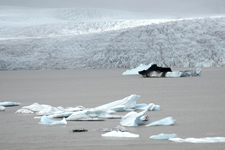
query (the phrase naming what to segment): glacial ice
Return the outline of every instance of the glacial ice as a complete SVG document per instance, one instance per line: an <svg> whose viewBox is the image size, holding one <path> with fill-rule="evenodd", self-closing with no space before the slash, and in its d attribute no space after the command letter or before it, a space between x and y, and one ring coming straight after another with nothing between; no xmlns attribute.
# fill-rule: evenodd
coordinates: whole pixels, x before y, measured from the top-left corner
<svg viewBox="0 0 225 150"><path fill-rule="evenodd" d="M67 118L66 119L66 120L77 121L82 121L80 120L87 121L102 121L103 119L96 117L98 116L92 117L91 117L85 113L87 113L87 111L77 111L79 112L75 112Z"/></svg>
<svg viewBox="0 0 225 150"><path fill-rule="evenodd" d="M101 135L101 136L106 137L124 137L133 138L137 138L140 136L137 134L135 134L128 132L112 131L107 133Z"/></svg>
<svg viewBox="0 0 225 150"><path fill-rule="evenodd" d="M0 111L4 111L5 109L5 107L4 106L0 106Z"/></svg>
<svg viewBox="0 0 225 150"><path fill-rule="evenodd" d="M9 102L11 101L7 102L0 102L0 106L9 107L13 106L17 106L21 105L21 103L13 102Z"/></svg>
<svg viewBox="0 0 225 150"><path fill-rule="evenodd" d="M94 129L97 131L106 132L117 131L124 132L128 132L128 129L120 125L116 126L118 127L112 128L104 128Z"/></svg>
<svg viewBox="0 0 225 150"><path fill-rule="evenodd" d="M196 69L187 70L183 71L177 71L167 72L165 75L165 77L188 77L201 76L201 70L200 68L196 68ZM147 66L142 64L139 66L130 70L127 70L121 74L124 75L137 75L139 74L138 71L146 70L151 67L154 63L151 63L148 65ZM158 76L158 75L159 74L155 75Z"/></svg>
<svg viewBox="0 0 225 150"><path fill-rule="evenodd" d="M178 138L171 138L168 140L175 142L180 142L195 143L214 143L225 142L225 137L207 137L203 138L184 138L186 139Z"/></svg>
<svg viewBox="0 0 225 150"><path fill-rule="evenodd" d="M152 64L153 64L155 63L150 63L149 65L140 64L138 67L128 70L127 70L121 74L124 75L138 75L139 73L138 72L142 70L145 70L151 67Z"/></svg>
<svg viewBox="0 0 225 150"><path fill-rule="evenodd" d="M148 110L151 105L150 105L146 108L147 109L138 113L136 112L130 112L126 114L126 115L121 118L121 120L120 124L124 126L137 126L145 123L144 122L141 118L142 117L143 117Z"/></svg>
<svg viewBox="0 0 225 150"><path fill-rule="evenodd" d="M140 96L138 95L133 94L133 95L128 96L121 100L114 101L110 103L106 104L96 107L96 109L103 110L111 110L119 112L122 111L129 111L134 109L136 105L136 101L138 100Z"/></svg>
<svg viewBox="0 0 225 150"><path fill-rule="evenodd" d="M18 110L14 113L19 114L34 114L34 111L27 109L22 109L24 108Z"/></svg>
<svg viewBox="0 0 225 150"><path fill-rule="evenodd" d="M149 104L149 105L145 104L138 104L135 106L135 110L144 110L150 105L150 106L148 110L151 111L155 111L160 110L160 105L156 105L152 103Z"/></svg>
<svg viewBox="0 0 225 150"><path fill-rule="evenodd" d="M150 139L163 140L167 140L171 138L177 138L177 134L168 134L160 133L162 134L154 135L150 136Z"/></svg>
<svg viewBox="0 0 225 150"><path fill-rule="evenodd" d="M165 126L172 125L176 122L175 121L172 117L169 117L156 121L149 123L151 124L145 125L148 126Z"/></svg>
<svg viewBox="0 0 225 150"><path fill-rule="evenodd" d="M48 125L54 125L67 124L67 122L65 118L63 118L63 119L59 121L55 120L53 120L44 115L44 116L41 117L41 122L40 120L39 124Z"/></svg>

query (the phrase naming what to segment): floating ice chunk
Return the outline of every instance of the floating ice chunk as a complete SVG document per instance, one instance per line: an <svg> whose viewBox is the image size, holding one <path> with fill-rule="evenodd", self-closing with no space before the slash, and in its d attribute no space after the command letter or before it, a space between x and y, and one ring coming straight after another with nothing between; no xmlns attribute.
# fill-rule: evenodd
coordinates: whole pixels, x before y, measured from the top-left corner
<svg viewBox="0 0 225 150"><path fill-rule="evenodd" d="M180 138L171 138L168 140L176 142L181 142L196 143L212 143L225 142L225 137L206 137L204 138L188 138L184 139Z"/></svg>
<svg viewBox="0 0 225 150"><path fill-rule="evenodd" d="M86 111L78 111L80 112L75 112L67 118L65 119L67 120L80 121L78 120L92 121L100 121L104 120L99 118L93 117L91 117L86 114Z"/></svg>
<svg viewBox="0 0 225 150"><path fill-rule="evenodd" d="M14 113L21 114L34 114L34 112L28 109L22 109L24 108L18 110Z"/></svg>
<svg viewBox="0 0 225 150"><path fill-rule="evenodd" d="M106 104L96 107L96 109L101 110L106 110L121 111L128 111L134 109L136 105L136 101L141 97L138 95L133 94L133 95L128 96L121 100L119 100Z"/></svg>
<svg viewBox="0 0 225 150"><path fill-rule="evenodd" d="M52 115L50 115L50 118L64 118L68 117L74 113L75 112L58 112L60 113L55 113ZM48 117L49 117L49 116L48 115Z"/></svg>
<svg viewBox="0 0 225 150"><path fill-rule="evenodd" d="M65 118L64 118L60 121L52 120L46 116L42 116L41 118L41 122L40 120L39 124L48 125L54 125L67 124L67 122Z"/></svg>
<svg viewBox="0 0 225 150"><path fill-rule="evenodd" d="M119 119L123 116L115 115L111 115L111 113L115 112L113 111L109 111L111 110L107 111L93 108L89 109L86 110L86 115L87 115L91 117L98 117L108 119Z"/></svg>
<svg viewBox="0 0 225 150"><path fill-rule="evenodd" d="M138 104L135 106L135 110L144 110L149 106L146 104ZM149 105L151 105L148 110L151 111L155 111L160 110L160 105L156 105L152 103Z"/></svg>
<svg viewBox="0 0 225 150"><path fill-rule="evenodd" d="M37 103L34 103L34 104L27 106L22 107L22 108L27 109L28 109L34 112L38 112L42 110L43 109L45 109L43 108L50 105L41 105Z"/></svg>
<svg viewBox="0 0 225 150"><path fill-rule="evenodd" d="M183 72L178 71L175 71L171 72L167 72L165 75L165 77L181 77L182 73Z"/></svg>
<svg viewBox="0 0 225 150"><path fill-rule="evenodd" d="M43 109L38 112L36 112L36 115L42 115L40 116L45 115L52 115L53 114L63 112L61 111L55 107L49 106L50 105L45 105Z"/></svg>
<svg viewBox="0 0 225 150"><path fill-rule="evenodd" d="M64 108L60 106L61 107L57 107L58 109L64 111L73 112L80 111L88 109L82 106L72 107L68 107Z"/></svg>
<svg viewBox="0 0 225 150"><path fill-rule="evenodd" d="M5 109L5 107L4 106L0 106L0 111L4 111Z"/></svg>
<svg viewBox="0 0 225 150"><path fill-rule="evenodd" d="M137 134L135 134L128 132L112 131L107 133L101 135L101 136L106 137L126 137L133 138L137 138L140 136Z"/></svg>
<svg viewBox="0 0 225 150"><path fill-rule="evenodd" d="M149 120L149 116L145 115L140 118L142 121L148 121Z"/></svg>
<svg viewBox="0 0 225 150"><path fill-rule="evenodd" d="M136 112L130 112L124 116L122 118L120 124L124 126L137 126L145 123L144 122L141 118L142 117L143 117L148 110L150 106L149 104L149 107L145 108L147 109L143 111L138 113Z"/></svg>
<svg viewBox="0 0 225 150"><path fill-rule="evenodd" d="M148 64L150 65L144 65L142 64L135 68L130 70L126 70L126 71L121 74L123 75L138 75L139 73L138 72L142 70L145 70L151 67L152 64L155 64L153 63Z"/></svg>
<svg viewBox="0 0 225 150"><path fill-rule="evenodd" d="M17 106L21 105L21 103L13 102L0 102L0 106L9 107L13 106Z"/></svg>
<svg viewBox="0 0 225 150"><path fill-rule="evenodd" d="M190 77L197 76L201 76L201 69L199 68L195 68L197 69L187 70L182 72L181 77Z"/></svg>
<svg viewBox="0 0 225 150"><path fill-rule="evenodd" d="M96 129L97 131L106 132L117 131L124 132L128 132L128 129L122 126L118 125L117 127L113 128L102 128Z"/></svg>
<svg viewBox="0 0 225 150"><path fill-rule="evenodd" d="M176 122L175 121L172 117L168 117L157 121L152 122L149 124L145 126L161 126L168 125L172 125Z"/></svg>
<svg viewBox="0 0 225 150"><path fill-rule="evenodd" d="M150 139L154 139L163 140L167 140L171 138L177 138L177 134L167 134L161 133L161 134L150 136Z"/></svg>

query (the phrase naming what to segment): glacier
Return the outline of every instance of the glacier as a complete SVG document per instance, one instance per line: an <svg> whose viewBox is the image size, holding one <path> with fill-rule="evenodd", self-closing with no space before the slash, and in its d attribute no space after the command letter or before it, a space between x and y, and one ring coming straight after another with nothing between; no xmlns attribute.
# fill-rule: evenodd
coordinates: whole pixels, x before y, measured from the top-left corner
<svg viewBox="0 0 225 150"><path fill-rule="evenodd" d="M132 12L106 9L88 8L37 8L4 6L0 6L1 15L0 20L0 70L37 70L54 69L101 68L105 69L112 68L134 68L141 64L145 65L154 62L161 66L180 67L221 67L225 66L225 54L224 50L225 44L225 18L222 14L218 16L212 15L201 17L184 18L184 17L159 18L149 17L145 14Z"/></svg>

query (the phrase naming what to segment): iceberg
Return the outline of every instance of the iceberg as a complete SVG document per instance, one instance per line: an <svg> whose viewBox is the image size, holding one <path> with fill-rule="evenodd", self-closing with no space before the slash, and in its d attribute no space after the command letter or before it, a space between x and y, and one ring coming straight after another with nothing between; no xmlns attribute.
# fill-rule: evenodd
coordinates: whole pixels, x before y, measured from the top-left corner
<svg viewBox="0 0 225 150"><path fill-rule="evenodd" d="M66 119L66 120L77 121L82 121L80 120L87 121L102 121L103 119L95 117L91 117L86 114L87 111L78 111L80 112L75 112L67 118Z"/></svg>
<svg viewBox="0 0 225 150"><path fill-rule="evenodd" d="M150 136L150 139L165 140L167 140L171 138L177 138L177 134L167 134L161 133L161 134Z"/></svg>
<svg viewBox="0 0 225 150"><path fill-rule="evenodd" d="M67 124L67 122L65 118L64 118L60 121L52 120L46 116L42 116L41 118L41 122L40 120L39 124L48 125L54 125Z"/></svg>
<svg viewBox="0 0 225 150"><path fill-rule="evenodd" d="M126 70L126 71L121 74L123 75L138 75L139 73L138 74L139 71L147 69L151 67L153 63L148 64L150 65L145 65L141 64L137 67L130 70Z"/></svg>
<svg viewBox="0 0 225 150"><path fill-rule="evenodd" d="M94 129L97 131L106 132L117 131L124 132L128 132L128 129L122 126L118 125L117 127L113 128L104 128Z"/></svg>
<svg viewBox="0 0 225 150"><path fill-rule="evenodd" d="M112 131L107 133L101 135L101 136L106 137L124 137L133 138L137 138L140 136L137 134L135 134L128 132Z"/></svg>
<svg viewBox="0 0 225 150"><path fill-rule="evenodd" d="M106 104L96 107L96 109L101 110L110 110L118 112L127 111L133 110L134 109L136 105L136 101L141 97L138 95L133 94L133 95L128 96L121 100L119 100Z"/></svg>
<svg viewBox="0 0 225 150"><path fill-rule="evenodd" d="M141 119L145 114L148 110L151 105L150 105L146 108L147 109L143 111L138 113L136 112L130 112L124 116L122 118L120 124L124 126L137 126L143 124L144 124L144 120L142 119Z"/></svg>
<svg viewBox="0 0 225 150"><path fill-rule="evenodd" d="M160 105L156 105L152 103L148 104L151 105L148 110L151 111L155 111L160 110ZM149 106L146 104L138 104L135 106L135 110L144 110Z"/></svg>
<svg viewBox="0 0 225 150"><path fill-rule="evenodd" d="M176 120L175 121L172 117L168 117L157 121L152 122L149 124L145 126L164 126L173 125L174 124Z"/></svg>
<svg viewBox="0 0 225 150"><path fill-rule="evenodd" d="M188 77L201 76L201 69L199 68L194 69L190 70L182 71L176 71L174 72L170 69L172 68L164 67L159 67L155 64L153 64L147 69L145 69L138 72L138 73L144 77L151 77L149 78L154 77Z"/></svg>
<svg viewBox="0 0 225 150"><path fill-rule="evenodd" d="M225 137L207 137L203 138L184 138L186 139L178 138L171 138L168 140L175 142L180 142L195 143L212 143L225 142Z"/></svg>
<svg viewBox="0 0 225 150"><path fill-rule="evenodd" d="M21 105L21 103L13 102L9 102L11 101L7 102L0 102L0 106L9 107L13 106L17 106Z"/></svg>
<svg viewBox="0 0 225 150"><path fill-rule="evenodd" d="M5 107L4 106L0 106L0 111L4 111L5 109Z"/></svg>
<svg viewBox="0 0 225 150"><path fill-rule="evenodd" d="M19 114L34 114L34 112L33 111L28 109L22 109L24 108L18 110L14 113Z"/></svg>

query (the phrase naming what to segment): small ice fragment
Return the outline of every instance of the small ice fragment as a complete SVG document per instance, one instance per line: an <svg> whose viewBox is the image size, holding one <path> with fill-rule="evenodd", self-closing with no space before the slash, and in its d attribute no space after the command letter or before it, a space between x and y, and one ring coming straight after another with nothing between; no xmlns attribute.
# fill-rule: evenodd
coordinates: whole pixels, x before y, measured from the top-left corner
<svg viewBox="0 0 225 150"><path fill-rule="evenodd" d="M112 131L111 132L107 132L107 133L101 135L101 136L106 137L126 137L133 138L137 138L140 136L137 134L135 134L128 132Z"/></svg>
<svg viewBox="0 0 225 150"><path fill-rule="evenodd" d="M54 125L67 124L66 119L64 118L60 121L52 120L46 116L42 116L41 118L41 122L40 120L39 124L48 125Z"/></svg>
<svg viewBox="0 0 225 150"><path fill-rule="evenodd" d="M177 138L177 134L167 134L161 133L161 134L150 136L150 139L154 139L163 140L167 140L171 138Z"/></svg>
<svg viewBox="0 0 225 150"><path fill-rule="evenodd" d="M4 111L5 109L5 107L4 106L0 106L0 111Z"/></svg>
<svg viewBox="0 0 225 150"><path fill-rule="evenodd" d="M152 122L149 124L145 126L160 126L169 125L173 125L174 124L176 120L175 121L172 117L168 117L157 121Z"/></svg>
<svg viewBox="0 0 225 150"><path fill-rule="evenodd" d="M21 103L13 102L0 102L0 106L9 107L13 106L17 106L21 105Z"/></svg>

